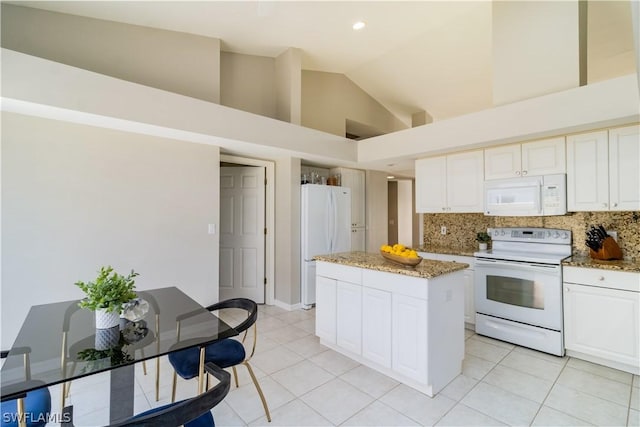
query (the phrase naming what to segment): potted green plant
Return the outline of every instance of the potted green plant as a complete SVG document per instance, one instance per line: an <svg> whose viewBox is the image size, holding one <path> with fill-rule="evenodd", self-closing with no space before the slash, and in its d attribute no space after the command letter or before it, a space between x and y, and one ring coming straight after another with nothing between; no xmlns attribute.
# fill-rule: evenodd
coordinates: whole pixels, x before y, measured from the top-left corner
<svg viewBox="0 0 640 427"><path fill-rule="evenodd" d="M134 278L139 275L132 270L128 276L121 275L114 271L110 265L106 267L101 267L97 278L93 281L85 282L79 281L74 284L87 294L84 299L80 301L79 306L96 312L96 328L101 329L110 328L119 325L119 318L123 305L136 297L134 290L135 286Z"/></svg>
<svg viewBox="0 0 640 427"><path fill-rule="evenodd" d="M487 250L488 246L488 243L492 240L487 232L481 231L483 232L478 232L476 236L476 240L479 244L479 250Z"/></svg>

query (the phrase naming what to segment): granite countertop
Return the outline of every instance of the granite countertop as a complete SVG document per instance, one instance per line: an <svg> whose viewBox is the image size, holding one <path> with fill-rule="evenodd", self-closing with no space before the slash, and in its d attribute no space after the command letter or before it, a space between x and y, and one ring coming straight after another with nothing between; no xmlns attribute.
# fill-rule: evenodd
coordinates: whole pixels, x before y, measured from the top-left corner
<svg viewBox="0 0 640 427"><path fill-rule="evenodd" d="M414 267L407 266L403 266L387 260L379 254L362 252L346 252L333 254L315 256L313 259L317 261L321 261L374 270L428 279L437 277L446 274L467 268L469 265L464 263L448 262L423 259L421 263Z"/></svg>
<svg viewBox="0 0 640 427"><path fill-rule="evenodd" d="M562 266L569 266L587 268L592 268L610 270L615 270L629 272L640 272L640 261L620 260L605 261L593 259L587 256L573 256L563 261Z"/></svg>
<svg viewBox="0 0 640 427"><path fill-rule="evenodd" d="M470 247L456 248L452 248L447 246L431 245L424 245L417 248L416 247L416 251L421 252L452 255L465 256L473 257L475 252L479 251L478 250L477 244Z"/></svg>

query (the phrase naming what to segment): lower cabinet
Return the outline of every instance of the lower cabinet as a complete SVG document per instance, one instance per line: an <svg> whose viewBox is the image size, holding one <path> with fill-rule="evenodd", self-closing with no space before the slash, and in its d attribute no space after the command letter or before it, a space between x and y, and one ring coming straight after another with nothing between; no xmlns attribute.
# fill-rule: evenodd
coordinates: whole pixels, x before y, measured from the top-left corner
<svg viewBox="0 0 640 427"><path fill-rule="evenodd" d="M393 338L392 343L393 353L392 366L395 371L421 382L427 382L427 301L401 295L394 295L392 306L392 322Z"/></svg>
<svg viewBox="0 0 640 427"><path fill-rule="evenodd" d="M360 353L362 346L362 286L350 283L344 282L338 280L336 290L336 344L341 347L355 353Z"/></svg>
<svg viewBox="0 0 640 427"><path fill-rule="evenodd" d="M337 280L321 276L316 276L316 335L327 342L336 344L336 323L337 319L336 314L336 296Z"/></svg>
<svg viewBox="0 0 640 427"><path fill-rule="evenodd" d="M435 395L460 373L464 354L464 331L463 320L464 294L461 282L463 271L458 271L429 279L373 270L365 268L354 268L332 263L318 261L317 266L316 289L316 335L321 338L321 343L365 365L392 377L430 396Z"/></svg>
<svg viewBox="0 0 640 427"><path fill-rule="evenodd" d="M391 368L392 352L392 335L391 330L392 326L391 311L392 297L390 292L369 288L363 288L362 297L362 356L378 364L387 368Z"/></svg>
<svg viewBox="0 0 640 427"><path fill-rule="evenodd" d="M640 373L640 292L640 275L636 273L617 272L595 269L574 269L565 267L563 290L564 304L564 329L565 347L569 355L637 374Z"/></svg>

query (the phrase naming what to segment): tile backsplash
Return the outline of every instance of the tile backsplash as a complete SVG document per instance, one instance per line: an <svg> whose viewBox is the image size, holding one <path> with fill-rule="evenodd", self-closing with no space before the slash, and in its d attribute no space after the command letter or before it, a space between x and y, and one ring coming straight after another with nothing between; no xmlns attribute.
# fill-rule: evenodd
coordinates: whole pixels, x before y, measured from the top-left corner
<svg viewBox="0 0 640 427"><path fill-rule="evenodd" d="M609 231L616 231L619 246L622 250L624 258L635 261L640 259L640 211L626 211L624 212L572 212L562 216L532 217L495 217L485 216L481 213L463 214L424 214L424 245L444 245L454 248L466 248L476 245L475 239L476 233L494 227L535 227L554 228L571 230L573 238L573 255L588 255L589 250L585 243L586 232L591 225L601 224ZM447 226L447 235L440 235L441 226Z"/></svg>

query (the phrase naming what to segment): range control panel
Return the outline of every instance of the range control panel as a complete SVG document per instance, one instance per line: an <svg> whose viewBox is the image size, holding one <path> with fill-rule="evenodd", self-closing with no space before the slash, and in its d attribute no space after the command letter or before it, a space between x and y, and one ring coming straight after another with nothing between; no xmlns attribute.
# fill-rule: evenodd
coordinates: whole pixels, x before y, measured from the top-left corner
<svg viewBox="0 0 640 427"><path fill-rule="evenodd" d="M571 244L571 230L540 228L514 228L509 227L505 228L492 228L489 233L493 241L504 241L527 242L543 243L564 244Z"/></svg>

